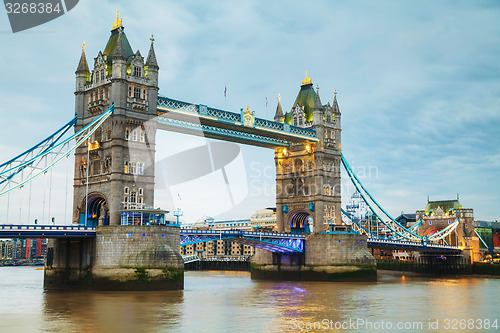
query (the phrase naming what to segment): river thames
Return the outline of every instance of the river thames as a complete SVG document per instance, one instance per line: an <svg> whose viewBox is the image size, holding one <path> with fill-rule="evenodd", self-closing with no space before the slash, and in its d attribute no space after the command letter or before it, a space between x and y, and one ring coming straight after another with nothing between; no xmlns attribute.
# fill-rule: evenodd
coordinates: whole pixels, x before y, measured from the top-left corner
<svg viewBox="0 0 500 333"><path fill-rule="evenodd" d="M499 331L500 279L478 278L441 278L401 277L382 275L377 283L272 282L251 280L249 272L191 271L185 273L185 290L166 292L43 292L43 270L37 270L33 267L0 267L0 332L298 332L330 331L335 332L494 332Z"/></svg>

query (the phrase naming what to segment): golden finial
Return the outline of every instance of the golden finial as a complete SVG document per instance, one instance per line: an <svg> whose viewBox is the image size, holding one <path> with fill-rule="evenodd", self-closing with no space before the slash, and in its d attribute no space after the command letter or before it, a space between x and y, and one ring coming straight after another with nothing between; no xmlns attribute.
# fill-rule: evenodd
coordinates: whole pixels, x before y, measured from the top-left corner
<svg viewBox="0 0 500 333"><path fill-rule="evenodd" d="M277 99L278 97L278 101L280 104L281 100L281 97L279 93L278 95Z"/></svg>
<svg viewBox="0 0 500 333"><path fill-rule="evenodd" d="M84 40L81 46L82 47L82 51L85 52L86 46L86 44Z"/></svg>
<svg viewBox="0 0 500 333"><path fill-rule="evenodd" d="M119 18L119 12L117 9L117 18L115 22L113 24L113 30L119 28L119 27L123 27L122 21L123 20Z"/></svg>
<svg viewBox="0 0 500 333"><path fill-rule="evenodd" d="M151 44L153 44L155 40L153 34L152 34L150 38Z"/></svg>
<svg viewBox="0 0 500 333"><path fill-rule="evenodd" d="M247 111L245 112L250 113L249 106L247 106Z"/></svg>
<svg viewBox="0 0 500 333"><path fill-rule="evenodd" d="M306 85L311 83L311 79L309 78L307 74L309 73L306 71L306 76L304 80L302 80L302 85Z"/></svg>

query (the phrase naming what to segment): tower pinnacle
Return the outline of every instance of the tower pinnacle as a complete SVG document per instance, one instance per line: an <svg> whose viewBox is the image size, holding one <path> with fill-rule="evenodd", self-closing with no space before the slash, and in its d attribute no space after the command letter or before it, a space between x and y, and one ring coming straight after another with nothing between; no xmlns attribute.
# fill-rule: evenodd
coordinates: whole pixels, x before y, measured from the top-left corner
<svg viewBox="0 0 500 333"><path fill-rule="evenodd" d="M281 97L279 93L277 98L278 100L278 104L276 110L276 112L274 118L275 122L282 123L284 123L285 118L283 114L281 103Z"/></svg>
<svg viewBox="0 0 500 333"><path fill-rule="evenodd" d="M76 74L81 73L85 74L90 73L86 57L85 53L86 45L84 40L81 46L82 48L82 52L81 56L76 72Z"/></svg>
<svg viewBox="0 0 500 333"><path fill-rule="evenodd" d="M302 80L302 84L303 86L309 84L311 84L311 78L308 77L308 73L306 70L306 76L304 80Z"/></svg>
<svg viewBox="0 0 500 333"><path fill-rule="evenodd" d="M120 27L123 27L123 24L122 19L119 18L119 12L117 9L117 16L116 20L113 24L113 30L114 30Z"/></svg>

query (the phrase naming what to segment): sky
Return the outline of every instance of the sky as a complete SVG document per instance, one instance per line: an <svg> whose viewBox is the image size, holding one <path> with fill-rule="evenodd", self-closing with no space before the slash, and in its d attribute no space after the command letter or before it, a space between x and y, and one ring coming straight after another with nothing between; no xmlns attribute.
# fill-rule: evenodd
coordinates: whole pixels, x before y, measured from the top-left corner
<svg viewBox="0 0 500 333"><path fill-rule="evenodd" d="M171 98L233 111L248 106L261 118L273 119L279 93L284 111L290 111L306 71L319 91L323 103L332 102L335 89L342 116L342 152L367 189L390 214L411 213L424 208L428 197L433 201L459 198L464 208L473 208L476 220L500 220L500 3L494 0L464 1L188 1L138 1L134 2L83 0L74 9L59 18L29 30L12 34L6 12L0 13L0 61L3 65L0 113L4 140L0 141L0 161L5 161L32 146L71 119L74 114L75 71L80 57L82 40L87 43L86 55L92 69L94 56L104 49L118 9L131 47L146 58L152 33L160 70L159 80L160 94ZM221 219L249 218L258 209L274 206L274 151L264 148L241 146L232 191L241 193L228 205L210 209L219 200L208 191L199 191L198 205L178 200L172 191L156 191L157 205L171 211L180 206L184 212L184 220L191 222L205 215ZM0 210L14 223L57 215L58 224L68 220L71 213L72 161L68 160L34 186L32 197L23 192L0 198ZM179 147L194 147L204 142L183 135L162 132L157 134L157 148L162 158L179 151ZM343 205L348 204L349 188L344 177ZM211 184L208 180L199 180L202 187Z"/></svg>

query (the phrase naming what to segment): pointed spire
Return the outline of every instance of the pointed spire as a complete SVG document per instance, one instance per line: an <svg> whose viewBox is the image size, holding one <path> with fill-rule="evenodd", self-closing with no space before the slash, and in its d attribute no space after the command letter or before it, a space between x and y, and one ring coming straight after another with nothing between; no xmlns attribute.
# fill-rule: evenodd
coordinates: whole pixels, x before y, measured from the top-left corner
<svg viewBox="0 0 500 333"><path fill-rule="evenodd" d="M154 67L158 69L159 68L158 65L155 53L153 43L154 45L154 38L152 34L150 39L151 43L151 44L147 59L145 65L149 67L147 68L151 68Z"/></svg>
<svg viewBox="0 0 500 333"><path fill-rule="evenodd" d="M323 110L323 109L320 98L319 93L319 86L317 86L316 90L316 94L314 103L313 110Z"/></svg>
<svg viewBox="0 0 500 333"><path fill-rule="evenodd" d="M126 57L123 43L122 34L122 30L120 30L118 34L118 38L116 44L116 46L113 55L113 59L121 59L126 60Z"/></svg>
<svg viewBox="0 0 500 333"><path fill-rule="evenodd" d="M281 104L281 97L279 93L278 95L278 106L277 104L276 112L274 118L275 122L282 123L284 122L284 117Z"/></svg>
<svg viewBox="0 0 500 333"><path fill-rule="evenodd" d="M333 110L333 113L336 113L340 114L340 110L338 105L336 97L337 93L337 92L338 91L334 90L334 98L332 106Z"/></svg>
<svg viewBox="0 0 500 333"><path fill-rule="evenodd" d="M90 73L86 57L85 52L86 45L84 40L81 46L82 46L82 52L81 56L76 72L75 72L76 74L81 73Z"/></svg>

